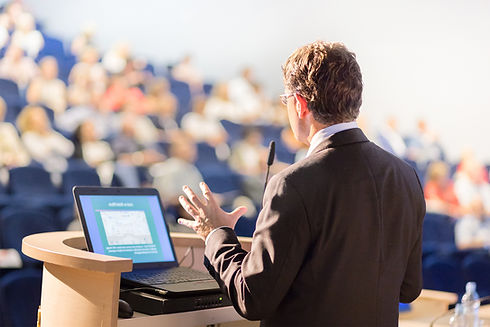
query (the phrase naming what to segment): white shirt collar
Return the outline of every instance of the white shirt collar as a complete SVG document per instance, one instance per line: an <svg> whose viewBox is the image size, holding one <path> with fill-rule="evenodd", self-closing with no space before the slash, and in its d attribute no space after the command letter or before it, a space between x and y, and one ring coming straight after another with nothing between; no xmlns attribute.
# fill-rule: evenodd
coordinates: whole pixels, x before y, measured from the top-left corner
<svg viewBox="0 0 490 327"><path fill-rule="evenodd" d="M313 151L316 147L328 138L333 135L344 130L353 129L358 127L356 121L351 121L353 122L341 123L332 125L320 130L316 133L313 136L310 143L310 146L306 155L307 158Z"/></svg>

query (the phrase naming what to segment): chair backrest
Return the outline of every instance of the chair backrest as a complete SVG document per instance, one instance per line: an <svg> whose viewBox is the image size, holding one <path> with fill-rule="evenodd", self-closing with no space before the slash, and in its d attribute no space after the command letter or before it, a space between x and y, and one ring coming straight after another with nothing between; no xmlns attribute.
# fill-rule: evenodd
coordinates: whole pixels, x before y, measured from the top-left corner
<svg viewBox="0 0 490 327"><path fill-rule="evenodd" d="M67 170L64 174L63 172L62 189L63 193L70 195L72 191L73 186L77 185L78 186L100 186L101 184L100 179L95 169L91 168L81 168L79 169L73 169Z"/></svg>
<svg viewBox="0 0 490 327"><path fill-rule="evenodd" d="M1 326L10 327L15 327L36 326L37 318L37 313L41 298L41 294L42 274L41 270L29 269L14 271L7 274L0 279L0 308L2 312L4 321L0 321Z"/></svg>
<svg viewBox="0 0 490 327"><path fill-rule="evenodd" d="M435 254L427 257L423 263L423 288L452 292L460 294L464 293L464 288L465 280L461 266L458 260L449 255L443 255Z"/></svg>
<svg viewBox="0 0 490 327"><path fill-rule="evenodd" d="M232 122L227 120L221 120L221 123L225 129L229 137L227 142L231 145L238 141L242 139L245 126L238 124Z"/></svg>
<svg viewBox="0 0 490 327"><path fill-rule="evenodd" d="M423 223L423 242L431 242L446 243L454 244L455 242L454 230L455 224L455 219L448 216L435 213L426 213Z"/></svg>
<svg viewBox="0 0 490 327"><path fill-rule="evenodd" d="M55 217L39 210L19 208L14 208L10 207L5 209L0 212L0 238L2 242L2 247L7 248L14 248L20 253L24 263L31 264L37 263L37 261L28 257L21 253L22 239L26 236L37 233L57 231L58 229L57 223Z"/></svg>
<svg viewBox="0 0 490 327"><path fill-rule="evenodd" d="M5 101L7 106L7 110L5 118L5 121L10 122L14 122L21 109L26 103L20 95L19 90L17 84L13 81L5 79L0 79L0 95Z"/></svg>
<svg viewBox="0 0 490 327"><path fill-rule="evenodd" d="M490 254L486 252L484 253L473 254L464 259L463 264L463 269L465 276L467 280L475 281L477 285L478 289L477 290L480 296L481 297L490 296Z"/></svg>
<svg viewBox="0 0 490 327"><path fill-rule="evenodd" d="M9 187L10 192L14 194L29 195L49 195L58 193L57 189L52 182L49 173L40 167L27 166L29 167L18 167L10 170Z"/></svg>
<svg viewBox="0 0 490 327"><path fill-rule="evenodd" d="M172 79L169 79L170 85L170 90L176 97L178 101L178 109L176 117L176 120L179 125L182 118L186 113L190 112L192 108L191 109L192 104L191 103L192 97L189 85L184 82Z"/></svg>

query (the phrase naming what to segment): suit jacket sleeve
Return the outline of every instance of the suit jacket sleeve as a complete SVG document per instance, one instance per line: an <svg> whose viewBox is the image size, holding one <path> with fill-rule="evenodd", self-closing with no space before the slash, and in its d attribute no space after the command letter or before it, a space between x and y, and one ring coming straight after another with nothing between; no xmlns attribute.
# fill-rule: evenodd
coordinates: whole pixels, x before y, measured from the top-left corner
<svg viewBox="0 0 490 327"><path fill-rule="evenodd" d="M417 212L418 216L416 222L416 239L409 256L404 278L400 290L400 302L405 303L411 302L417 298L422 288L422 225L426 210L425 205L425 199L423 193L422 187L418 178L414 170L420 189L419 197L417 200L418 208Z"/></svg>
<svg viewBox="0 0 490 327"><path fill-rule="evenodd" d="M250 252L243 251L233 230L229 228L223 228L218 230L211 235L205 250L205 264L211 274L218 282L223 290L229 297L238 313L248 319L264 319L272 315L284 297L294 280L302 264L308 249L311 237L311 233L303 200L297 189L283 178L274 176L271 180L264 196L264 206L258 218Z"/></svg>

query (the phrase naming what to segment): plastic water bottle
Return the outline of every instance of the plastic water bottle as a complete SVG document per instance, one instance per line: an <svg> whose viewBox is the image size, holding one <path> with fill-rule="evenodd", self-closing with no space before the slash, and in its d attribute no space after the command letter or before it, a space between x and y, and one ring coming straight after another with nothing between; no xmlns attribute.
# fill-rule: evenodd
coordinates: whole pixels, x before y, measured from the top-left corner
<svg viewBox="0 0 490 327"><path fill-rule="evenodd" d="M466 285L466 291L462 298L461 302L463 309L463 313L465 318L465 322L467 327L480 327L479 312L480 303L478 294L476 291L476 282L468 282Z"/></svg>
<svg viewBox="0 0 490 327"><path fill-rule="evenodd" d="M458 304L460 303L456 304L455 310L453 316L452 315L450 319L449 322L450 327L466 327L465 322L465 318L462 304Z"/></svg>

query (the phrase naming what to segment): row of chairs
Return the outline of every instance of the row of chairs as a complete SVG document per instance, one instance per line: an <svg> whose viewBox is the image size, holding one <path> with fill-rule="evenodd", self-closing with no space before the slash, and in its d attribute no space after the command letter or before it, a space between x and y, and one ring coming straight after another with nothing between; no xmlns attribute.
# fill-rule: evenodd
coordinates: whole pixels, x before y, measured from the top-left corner
<svg viewBox="0 0 490 327"><path fill-rule="evenodd" d="M457 293L460 297L464 292L464 286L467 281L473 281L477 282L480 295L485 296L490 295L490 258L490 252L482 250L472 250L462 251L457 249L455 242L455 236L454 232L455 228L456 220L450 216L428 212L424 218L423 229L423 266L424 288L453 292Z"/></svg>

